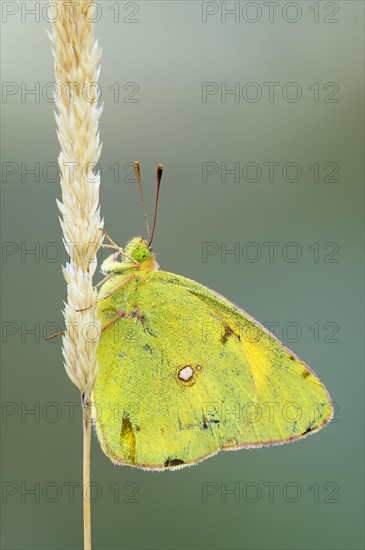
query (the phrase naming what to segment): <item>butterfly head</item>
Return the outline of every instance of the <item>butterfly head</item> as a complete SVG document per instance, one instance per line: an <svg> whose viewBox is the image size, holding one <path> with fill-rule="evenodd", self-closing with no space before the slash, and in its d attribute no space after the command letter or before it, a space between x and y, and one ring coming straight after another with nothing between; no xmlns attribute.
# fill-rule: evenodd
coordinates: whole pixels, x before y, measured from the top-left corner
<svg viewBox="0 0 365 550"><path fill-rule="evenodd" d="M150 246L148 242L143 238L138 236L129 241L126 245L124 251L126 255L126 260L133 261L134 260L139 263L142 268L154 269L155 259L155 255ZM133 260L129 260L128 257L129 256Z"/></svg>
<svg viewBox="0 0 365 550"><path fill-rule="evenodd" d="M103 263L100 270L105 274L115 273L116 274L134 270L138 271L140 273L153 271L159 268L155 258L155 255L147 241L143 237L138 236L129 241L124 248L124 254L118 253L118 252L109 256Z"/></svg>

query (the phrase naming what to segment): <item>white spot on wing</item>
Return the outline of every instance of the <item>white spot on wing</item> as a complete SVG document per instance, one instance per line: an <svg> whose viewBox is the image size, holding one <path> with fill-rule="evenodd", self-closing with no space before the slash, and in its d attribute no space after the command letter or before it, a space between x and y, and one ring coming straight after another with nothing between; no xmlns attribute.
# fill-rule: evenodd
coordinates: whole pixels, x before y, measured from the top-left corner
<svg viewBox="0 0 365 550"><path fill-rule="evenodd" d="M180 370L178 374L179 378L184 381L190 381L193 376L194 372L191 366L187 365Z"/></svg>

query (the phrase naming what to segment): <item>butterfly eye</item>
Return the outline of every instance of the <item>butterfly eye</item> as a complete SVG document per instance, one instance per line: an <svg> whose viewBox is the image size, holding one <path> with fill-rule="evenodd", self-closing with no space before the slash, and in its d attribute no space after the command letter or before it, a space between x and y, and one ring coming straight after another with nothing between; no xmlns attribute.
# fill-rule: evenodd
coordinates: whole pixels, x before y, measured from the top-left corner
<svg viewBox="0 0 365 550"><path fill-rule="evenodd" d="M149 251L147 249L143 248L140 248L136 250L132 255L134 259L141 263L148 261L151 255Z"/></svg>

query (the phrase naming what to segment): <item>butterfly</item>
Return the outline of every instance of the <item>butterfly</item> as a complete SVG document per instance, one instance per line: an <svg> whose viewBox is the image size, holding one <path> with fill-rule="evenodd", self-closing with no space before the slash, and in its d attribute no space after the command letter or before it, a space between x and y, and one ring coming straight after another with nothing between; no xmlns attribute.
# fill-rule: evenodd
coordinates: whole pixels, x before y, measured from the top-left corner
<svg viewBox="0 0 365 550"><path fill-rule="evenodd" d="M98 293L97 313L102 329L97 351L99 370L93 394L94 420L98 437L104 452L115 463L144 469L173 470L192 465L220 451L273 445L298 440L321 429L333 417L333 406L327 390L312 370L263 326L232 302L205 286L182 276L160 270L151 244L155 228L160 185L163 166L159 165L157 171L157 191L153 230L150 238L135 237L122 249L105 233L111 244L106 246L117 249L103 263L101 269L105 276ZM134 165L144 208L139 165L136 161ZM144 207L148 236L148 221Z"/></svg>

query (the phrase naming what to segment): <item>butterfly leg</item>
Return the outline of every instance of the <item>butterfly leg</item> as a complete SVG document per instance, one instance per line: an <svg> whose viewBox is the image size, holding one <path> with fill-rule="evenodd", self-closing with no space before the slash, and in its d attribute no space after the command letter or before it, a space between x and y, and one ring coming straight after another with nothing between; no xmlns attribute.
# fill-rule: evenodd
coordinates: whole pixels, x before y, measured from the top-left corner
<svg viewBox="0 0 365 550"><path fill-rule="evenodd" d="M143 323L145 319L143 315L141 315L136 311L130 312L132 313L127 313L123 311L115 310L116 316L104 326L101 328L102 332L109 328L111 326L116 322L122 318L131 319L136 318L140 320Z"/></svg>
<svg viewBox="0 0 365 550"><path fill-rule="evenodd" d="M134 274L132 274L129 276L120 283L114 287L109 291L97 300L98 301L103 300L111 296L122 287L135 278L137 276Z"/></svg>
<svg viewBox="0 0 365 550"><path fill-rule="evenodd" d="M94 303L86 308L77 310L79 312L85 311L89 309L95 305L101 300L105 299L113 294L123 286L133 279L136 275L132 274L119 284L114 287L108 292ZM102 328L102 331L108 328L112 324L121 318L126 316L125 312L116 311L117 315L111 322L109 322L106 326ZM63 331L45 338L45 340L50 340L59 336L64 336L66 331ZM102 284L112 276L112 274L109 274L93 288L96 288Z"/></svg>
<svg viewBox="0 0 365 550"><path fill-rule="evenodd" d="M109 274L105 277L98 283L94 286L94 289L97 289L105 282L114 275L112 274L113 273ZM59 336L63 336L65 335L65 331L60 331L62 332L59 332L50 336L44 338L45 341L47 341L55 338ZM67 298L67 294L65 294L65 298ZM118 254L119 257L119 253L115 253Z"/></svg>
<svg viewBox="0 0 365 550"><path fill-rule="evenodd" d="M101 328L102 332L109 328L111 326L116 322L121 319L121 318L126 317L126 313L123 311L116 311L116 316L109 322L103 327Z"/></svg>
<svg viewBox="0 0 365 550"><path fill-rule="evenodd" d="M106 248L110 248L115 249L121 254L129 260L137 266L135 267L140 267L140 263L136 260L130 256L125 253L124 250L120 247L114 242L103 228L99 228L107 239L108 239L111 244L112 245L108 245L102 244L101 247Z"/></svg>
<svg viewBox="0 0 365 550"><path fill-rule="evenodd" d="M113 276L113 274L111 273L107 275L93 287L95 288L93 289L97 289L104 284L107 280Z"/></svg>
<svg viewBox="0 0 365 550"><path fill-rule="evenodd" d="M59 336L63 336L65 335L65 331L60 331L62 332L59 332L50 336L44 338L45 341L47 341L55 338Z"/></svg>
<svg viewBox="0 0 365 550"><path fill-rule="evenodd" d="M104 295L102 297L98 298L98 300L89 306L85 308L76 310L78 312L82 312L87 310L96 305L98 302L107 298L114 294L118 290L129 282L137 276L134 274L132 274L129 276L120 283L114 287Z"/></svg>

